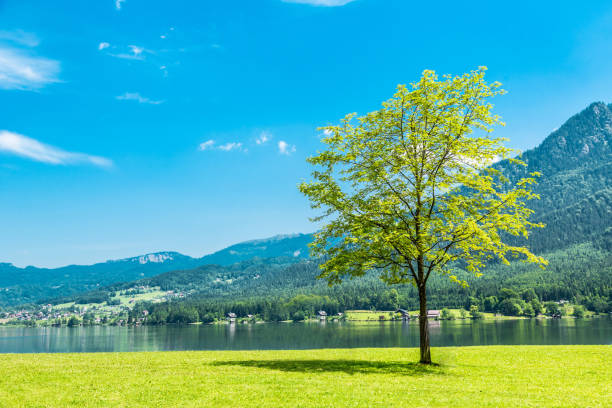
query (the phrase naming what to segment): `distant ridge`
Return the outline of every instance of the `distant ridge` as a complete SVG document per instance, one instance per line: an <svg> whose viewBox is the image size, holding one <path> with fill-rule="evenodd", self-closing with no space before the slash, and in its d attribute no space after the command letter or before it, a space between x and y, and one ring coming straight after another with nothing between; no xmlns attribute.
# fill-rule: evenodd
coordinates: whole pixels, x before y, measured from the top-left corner
<svg viewBox="0 0 612 408"><path fill-rule="evenodd" d="M257 257L262 258L284 257L293 258L297 261L308 256L308 244L312 239L312 234L288 234L243 242L199 258L195 258L173 251L160 251L127 258L111 260L91 265L72 265L56 268L40 268L32 266L20 268L8 263L0 263L0 306L33 303L50 298L55 298L88 291L112 284L131 281L154 276L168 271L192 269L204 265L215 264L225 266Z"/></svg>

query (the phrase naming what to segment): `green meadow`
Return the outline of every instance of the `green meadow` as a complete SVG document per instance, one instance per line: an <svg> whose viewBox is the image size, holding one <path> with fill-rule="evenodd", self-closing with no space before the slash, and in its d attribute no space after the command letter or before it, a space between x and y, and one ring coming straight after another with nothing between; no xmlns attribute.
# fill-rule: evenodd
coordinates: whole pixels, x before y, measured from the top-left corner
<svg viewBox="0 0 612 408"><path fill-rule="evenodd" d="M434 348L432 356L437 365L425 366L415 363L418 359L418 349L344 349L265 351L213 351L69 354L0 354L0 407L363 407L612 407L612 346L490 346Z"/></svg>

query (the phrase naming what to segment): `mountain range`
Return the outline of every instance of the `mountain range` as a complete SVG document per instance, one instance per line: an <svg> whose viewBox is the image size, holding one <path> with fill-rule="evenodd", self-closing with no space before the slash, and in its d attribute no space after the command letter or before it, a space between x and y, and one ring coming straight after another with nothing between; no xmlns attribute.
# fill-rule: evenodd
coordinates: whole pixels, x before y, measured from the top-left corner
<svg viewBox="0 0 612 408"><path fill-rule="evenodd" d="M534 267L518 267L493 273L498 278L520 283L523 275L529 276L528 282L537 282L537 276L564 285L572 285L580 279L577 271L593 271L587 279L601 291L610 290L612 275L612 120L612 106L598 101L570 118L535 148L524 152L520 157L528 165L524 167L512 165L507 159L493 165L514 181L534 171L542 174L534 189L540 196L540 200L531 200L528 205L534 210L533 220L544 222L547 228L534 230L527 241L516 241L517 244L529 246L532 251L539 254L550 254L551 263L546 273ZM175 252L161 252L86 266L75 265L52 269L30 267L18 268L10 264L0 264L0 305L13 305L72 295L103 288L147 284L169 289L178 288L191 290L202 296L241 296L264 295L289 289L324 290L324 285L313 280L317 272L316 263L308 259L308 244L312 239L312 234L277 235L271 238L240 243L200 258L194 258Z"/></svg>
<svg viewBox="0 0 612 408"><path fill-rule="evenodd" d="M211 254L196 258L174 252L157 252L128 258L89 265L73 265L57 268L40 268L31 266L20 268L8 263L0 263L0 305L12 305L37 302L46 299L55 298L98 289L111 284L136 280L154 276L168 271L189 269L208 264L222 265L230 265L253 258L264 258L285 257L296 260L308 257L308 245L311 240L311 234L293 234L291 235L279 235L265 239L253 240L236 244Z"/></svg>

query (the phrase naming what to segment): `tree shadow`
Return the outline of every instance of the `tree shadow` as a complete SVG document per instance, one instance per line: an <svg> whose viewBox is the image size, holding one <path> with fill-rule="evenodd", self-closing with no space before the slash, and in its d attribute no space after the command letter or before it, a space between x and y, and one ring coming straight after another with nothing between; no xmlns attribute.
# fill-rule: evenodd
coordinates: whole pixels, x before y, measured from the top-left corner
<svg viewBox="0 0 612 408"><path fill-rule="evenodd" d="M436 375L441 375L445 374L443 368L437 364L425 365L414 362L394 362L354 360L327 360L323 359L317 360L286 360L252 360L222 361L213 363L213 365L222 366L237 366L275 370L290 372L306 372L310 373L323 372L343 372L349 374L394 374L411 376Z"/></svg>

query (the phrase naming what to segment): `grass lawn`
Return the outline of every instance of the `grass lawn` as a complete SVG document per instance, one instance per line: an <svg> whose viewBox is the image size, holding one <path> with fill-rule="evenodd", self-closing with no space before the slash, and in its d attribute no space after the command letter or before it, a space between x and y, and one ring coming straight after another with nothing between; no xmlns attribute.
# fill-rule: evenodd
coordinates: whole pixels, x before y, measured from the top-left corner
<svg viewBox="0 0 612 408"><path fill-rule="evenodd" d="M434 348L431 356L440 364L428 368L416 364L418 349L339 349L292 351L230 351L70 354L0 354L0 407L9 407L311 407L612 407L612 346L490 346L486 347Z"/></svg>
<svg viewBox="0 0 612 408"><path fill-rule="evenodd" d="M350 321L379 321L381 316L386 320L390 320L390 311L381 311L359 310L347 310L345 313L346 319ZM496 315L495 313L481 312L483 318L487 320L502 320L507 319L511 320L516 319L523 319L523 317ZM456 320L461 318L460 309L448 309ZM419 312L418 310L409 311L412 318L416 319ZM469 313L466 318L469 319Z"/></svg>

